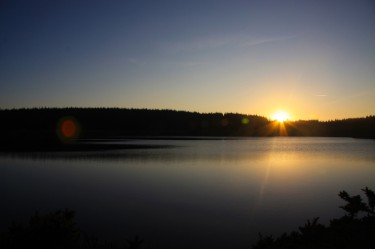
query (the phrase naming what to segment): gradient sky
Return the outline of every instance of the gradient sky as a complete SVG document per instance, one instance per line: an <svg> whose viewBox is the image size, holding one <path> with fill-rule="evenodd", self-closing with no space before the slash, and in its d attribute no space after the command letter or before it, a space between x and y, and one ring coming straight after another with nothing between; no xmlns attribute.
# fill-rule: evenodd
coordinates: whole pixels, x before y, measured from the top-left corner
<svg viewBox="0 0 375 249"><path fill-rule="evenodd" d="M39 107L64 107L68 106L87 107L115 107L173 109L203 112L238 112L269 117L278 110L289 112L292 119L328 119L358 117L375 114L375 1L349 0L310 0L171 0L91 1L67 0L62 1L0 0L0 108Z"/></svg>

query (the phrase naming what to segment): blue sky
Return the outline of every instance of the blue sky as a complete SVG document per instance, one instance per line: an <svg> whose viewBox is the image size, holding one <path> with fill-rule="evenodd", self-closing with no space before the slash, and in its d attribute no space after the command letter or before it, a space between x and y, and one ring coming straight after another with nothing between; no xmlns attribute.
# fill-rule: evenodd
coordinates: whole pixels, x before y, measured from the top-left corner
<svg viewBox="0 0 375 249"><path fill-rule="evenodd" d="M267 0L229 1L218 0L196 1L165 0L159 1L32 1L2 0L0 6L0 108L36 107L95 106L141 108L162 108L204 112L237 112L262 115L268 117L278 110L285 110L295 119L329 119L375 115L375 2L358 0L348 1Z"/></svg>

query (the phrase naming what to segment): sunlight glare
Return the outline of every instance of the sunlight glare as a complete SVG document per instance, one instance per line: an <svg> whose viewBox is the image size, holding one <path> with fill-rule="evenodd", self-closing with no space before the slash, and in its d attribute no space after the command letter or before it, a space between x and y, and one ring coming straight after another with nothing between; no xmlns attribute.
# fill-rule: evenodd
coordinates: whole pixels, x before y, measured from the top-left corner
<svg viewBox="0 0 375 249"><path fill-rule="evenodd" d="M272 116L272 120L275 120L281 123L285 121L289 118L289 116L286 112L280 111L276 113Z"/></svg>

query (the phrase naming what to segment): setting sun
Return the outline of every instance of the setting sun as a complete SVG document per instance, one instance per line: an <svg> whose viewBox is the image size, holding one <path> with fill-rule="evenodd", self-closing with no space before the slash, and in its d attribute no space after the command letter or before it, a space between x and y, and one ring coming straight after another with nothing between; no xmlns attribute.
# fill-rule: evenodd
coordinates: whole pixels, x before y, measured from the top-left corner
<svg viewBox="0 0 375 249"><path fill-rule="evenodd" d="M271 117L273 121L274 120L275 120L279 122L283 122L287 120L289 117L290 116L286 113L282 111L276 113Z"/></svg>

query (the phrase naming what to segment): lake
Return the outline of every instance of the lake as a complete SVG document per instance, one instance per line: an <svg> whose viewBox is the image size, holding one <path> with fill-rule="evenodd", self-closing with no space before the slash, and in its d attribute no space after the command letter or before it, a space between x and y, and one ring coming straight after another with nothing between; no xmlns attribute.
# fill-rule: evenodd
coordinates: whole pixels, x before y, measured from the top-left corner
<svg viewBox="0 0 375 249"><path fill-rule="evenodd" d="M330 219L342 216L344 212L337 207L344 204L337 195L342 189L352 194L362 194L360 189L367 186L375 191L375 141L349 138L298 138L276 137L270 138L169 140L123 140L103 141L103 143L122 143L138 145L155 145L144 149L140 146L135 149L88 152L0 153L0 190L1 198L0 213L1 229L5 228L13 221L25 223L35 211L47 212L68 208L76 211L76 220L80 228L101 238L116 241L121 244L127 239L138 235L145 240L146 248L249 248L258 239L258 233L278 235L295 230L309 219L319 216L321 222L327 224Z"/></svg>

